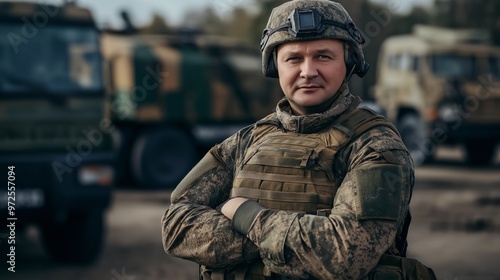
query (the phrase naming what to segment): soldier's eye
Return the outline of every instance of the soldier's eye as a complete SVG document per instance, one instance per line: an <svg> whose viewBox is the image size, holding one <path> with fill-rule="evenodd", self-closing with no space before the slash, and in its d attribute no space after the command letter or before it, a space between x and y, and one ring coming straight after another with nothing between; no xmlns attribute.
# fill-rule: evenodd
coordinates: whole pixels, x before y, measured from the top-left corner
<svg viewBox="0 0 500 280"><path fill-rule="evenodd" d="M294 57L290 57L286 59L286 61L291 62L295 62L300 61L300 57L296 56L292 56Z"/></svg>

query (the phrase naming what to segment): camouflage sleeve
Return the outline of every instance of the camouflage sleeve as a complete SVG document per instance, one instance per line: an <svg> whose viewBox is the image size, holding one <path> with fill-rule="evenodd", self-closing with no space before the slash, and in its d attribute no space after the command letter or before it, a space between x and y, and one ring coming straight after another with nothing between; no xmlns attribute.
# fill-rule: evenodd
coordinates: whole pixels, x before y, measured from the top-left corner
<svg viewBox="0 0 500 280"><path fill-rule="evenodd" d="M228 219L215 209L219 205L228 199L233 177L233 153L240 139L240 134L236 134L211 150L205 157L186 177L173 192L170 206L164 215L162 221L162 238L165 251L171 255L193 261L200 264L213 267L223 267L238 264L258 257L258 248L248 238L233 230Z"/></svg>
<svg viewBox="0 0 500 280"><path fill-rule="evenodd" d="M345 171L345 176L336 195L332 212L329 216L301 215L282 211L260 210L246 234L259 248L264 264L273 272L278 274L305 278L311 276L321 279L358 279L366 275L376 264L381 255L393 245L397 232L401 228L408 206L414 179L412 162L409 154L397 135L386 127L377 127L363 134L340 153L336 160L335 167ZM363 209L360 194L360 185L358 173L363 171L368 167L378 168L384 166L396 166L398 178L392 178L393 182L387 184L397 184L397 199L390 199L388 195L381 195L374 201L379 205L383 205L387 202L393 204L393 211L387 215L375 212L370 216L370 209ZM378 184L377 189L382 190L395 188ZM384 211L386 207L381 207L380 211Z"/></svg>

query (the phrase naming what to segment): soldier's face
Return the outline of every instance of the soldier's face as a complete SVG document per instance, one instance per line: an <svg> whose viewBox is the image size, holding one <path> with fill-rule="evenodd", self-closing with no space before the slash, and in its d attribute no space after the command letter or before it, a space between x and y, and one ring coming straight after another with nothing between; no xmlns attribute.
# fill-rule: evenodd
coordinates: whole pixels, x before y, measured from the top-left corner
<svg viewBox="0 0 500 280"><path fill-rule="evenodd" d="M346 69L344 59L344 46L342 42L338 40L327 39L323 40L319 40L299 42L291 42L280 45L277 50L277 65L280 85L284 93L291 105L294 114L301 115L322 112L329 108L335 95L342 84L346 75Z"/></svg>

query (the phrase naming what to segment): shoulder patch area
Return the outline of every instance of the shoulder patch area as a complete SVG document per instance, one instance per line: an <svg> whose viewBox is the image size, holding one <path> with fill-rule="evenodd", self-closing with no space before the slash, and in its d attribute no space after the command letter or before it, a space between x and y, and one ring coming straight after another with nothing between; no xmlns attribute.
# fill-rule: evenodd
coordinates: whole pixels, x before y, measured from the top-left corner
<svg viewBox="0 0 500 280"><path fill-rule="evenodd" d="M356 213L357 220L378 219L396 221L399 219L402 196L403 183L401 167L395 164L379 164L363 167L353 170L357 188Z"/></svg>
<svg viewBox="0 0 500 280"><path fill-rule="evenodd" d="M384 140L380 140L369 145L369 147L376 151L377 152L382 152L390 150L402 150L407 151L407 149L405 145L400 141L396 141L393 139L386 139Z"/></svg>

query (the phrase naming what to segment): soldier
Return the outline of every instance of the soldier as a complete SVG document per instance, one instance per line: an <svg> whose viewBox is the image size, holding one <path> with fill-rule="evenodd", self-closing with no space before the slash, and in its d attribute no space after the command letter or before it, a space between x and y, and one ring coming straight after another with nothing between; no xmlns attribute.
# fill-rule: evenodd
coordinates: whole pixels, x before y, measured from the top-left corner
<svg viewBox="0 0 500 280"><path fill-rule="evenodd" d="M348 14L340 4L324 0L295 0L276 7L271 14L261 42L263 72L265 76L278 78L285 96L277 105L275 112L252 125L244 128L218 145L214 146L180 183L171 195L171 205L162 219L164 249L169 254L200 263L200 279L358 279L366 277L378 279L415 272L424 275L428 270L419 263L406 264L406 235L409 224L409 204L414 182L414 173L412 160L396 129L382 117L364 109L356 109L361 100L350 93L347 83L353 73L363 77L368 69L362 51L363 39Z"/></svg>

